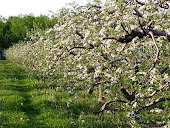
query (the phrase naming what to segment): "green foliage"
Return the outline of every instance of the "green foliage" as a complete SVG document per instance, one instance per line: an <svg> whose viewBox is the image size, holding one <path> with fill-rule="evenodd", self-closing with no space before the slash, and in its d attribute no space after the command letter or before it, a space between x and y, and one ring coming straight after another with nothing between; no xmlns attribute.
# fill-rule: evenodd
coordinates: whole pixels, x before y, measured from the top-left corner
<svg viewBox="0 0 170 128"><path fill-rule="evenodd" d="M24 40L26 37L28 32L31 31L38 29L45 30L45 29L53 27L54 25L57 21L56 19L50 19L48 16L42 15L36 17L32 15L22 15L20 16L11 16L7 19L1 18L0 21L0 49L3 49L7 48L16 43L18 43L18 41Z"/></svg>

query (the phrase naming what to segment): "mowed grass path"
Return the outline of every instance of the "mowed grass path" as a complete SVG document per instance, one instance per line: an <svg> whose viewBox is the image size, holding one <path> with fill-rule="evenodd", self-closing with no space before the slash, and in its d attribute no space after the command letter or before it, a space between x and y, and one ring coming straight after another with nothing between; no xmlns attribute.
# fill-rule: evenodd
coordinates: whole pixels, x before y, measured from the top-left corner
<svg viewBox="0 0 170 128"><path fill-rule="evenodd" d="M15 66L6 60L0 60L0 128L103 128L112 128L114 124L110 122L113 119L111 114L99 115L94 115L93 112L99 110L101 106L97 103L96 96L92 95L87 95L86 91L82 91L79 86L76 88L63 84L63 82L58 85L54 88L48 87L41 82L37 80L35 76L31 76L22 69Z"/></svg>
<svg viewBox="0 0 170 128"><path fill-rule="evenodd" d="M0 63L0 128L45 128L57 126L64 126L64 120L57 120L56 117L57 113L56 110L56 106L54 100L53 91L52 89L48 89L44 86L40 84L37 83L39 83L36 78L32 76L28 76L28 75L24 70L10 64L10 62L1 60Z"/></svg>

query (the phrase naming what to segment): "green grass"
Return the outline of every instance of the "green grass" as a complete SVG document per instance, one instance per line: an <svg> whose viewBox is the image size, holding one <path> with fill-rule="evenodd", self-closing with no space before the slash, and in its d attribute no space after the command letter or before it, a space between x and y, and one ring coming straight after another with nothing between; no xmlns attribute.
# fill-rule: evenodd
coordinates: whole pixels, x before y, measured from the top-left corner
<svg viewBox="0 0 170 128"><path fill-rule="evenodd" d="M99 111L102 105L97 102L97 88L95 88L94 93L90 95L79 86L75 86L68 84L64 81L57 84L56 83L54 88L53 85L46 84L34 76L31 76L27 71L20 67L16 66L10 62L6 60L0 60L0 128L119 128L130 128L132 122L130 118L126 116L127 114L127 111L132 110L127 107L126 109L121 109L115 112L108 111L98 114L94 114L94 112ZM169 102L158 103L155 107L160 108L164 110L161 114L156 114L150 113L150 109L146 109L140 112L140 120L160 120L167 117L163 115L168 115L167 111L169 110ZM121 104L112 104L111 107L121 108ZM104 98L105 102L108 101L114 97L114 92L109 99ZM136 128L140 125L135 124ZM165 119L166 121L169 119ZM114 88L111 89L114 90Z"/></svg>
<svg viewBox="0 0 170 128"><path fill-rule="evenodd" d="M73 88L69 87L65 88L59 86L58 84L56 88L47 87L40 81L38 81L36 77L30 75L23 69L13 65L8 61L4 61L0 60L0 128L105 128L109 128L116 127L113 121L113 115L105 113L106 114L102 114L96 115L92 113L100 109L101 105L97 103L95 95L96 94L90 95L80 89L76 89L73 91L69 91ZM121 123L119 126L121 127Z"/></svg>

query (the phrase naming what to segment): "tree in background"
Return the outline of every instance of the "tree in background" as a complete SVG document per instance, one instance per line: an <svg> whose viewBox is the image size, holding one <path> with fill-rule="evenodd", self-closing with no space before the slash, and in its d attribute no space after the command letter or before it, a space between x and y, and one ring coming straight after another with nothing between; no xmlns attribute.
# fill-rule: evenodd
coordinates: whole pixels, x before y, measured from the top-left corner
<svg viewBox="0 0 170 128"><path fill-rule="evenodd" d="M57 20L55 19L50 19L48 16L42 15L36 17L32 15L21 15L19 16L11 16L7 19L5 19L1 17L0 22L0 48L3 49L7 48L16 43L18 43L18 41L24 40L28 32L37 29L45 30L45 29L53 27Z"/></svg>

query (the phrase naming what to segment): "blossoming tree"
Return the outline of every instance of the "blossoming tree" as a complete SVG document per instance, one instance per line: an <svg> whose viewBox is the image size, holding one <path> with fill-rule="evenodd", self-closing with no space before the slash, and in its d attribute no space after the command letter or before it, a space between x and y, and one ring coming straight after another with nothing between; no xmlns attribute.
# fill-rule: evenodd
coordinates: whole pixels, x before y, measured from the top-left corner
<svg viewBox="0 0 170 128"><path fill-rule="evenodd" d="M167 1L151 0L144 1L132 0L107 0L103 5L98 1L94 1L94 2L85 6L80 6L73 2L70 7L61 10L57 13L55 15L59 22L51 29L43 33L39 33L31 36L31 40L14 46L6 51L7 58L17 62L22 62L23 65L29 68L38 75L58 82L63 79L76 86L81 85L86 88L88 93L92 94L95 88L99 88L99 93L98 100L102 105L101 109L96 114L106 111L110 111L114 112L122 110L127 113L127 117L131 117L131 125L137 124L144 127L153 126L160 126L165 125L168 119L168 104L170 99L169 94L169 53L170 29L170 24L169 5ZM144 117L148 111L153 114L156 109L163 110L159 115L158 120L152 120L146 121ZM165 102L165 106L161 108L161 103Z"/></svg>

